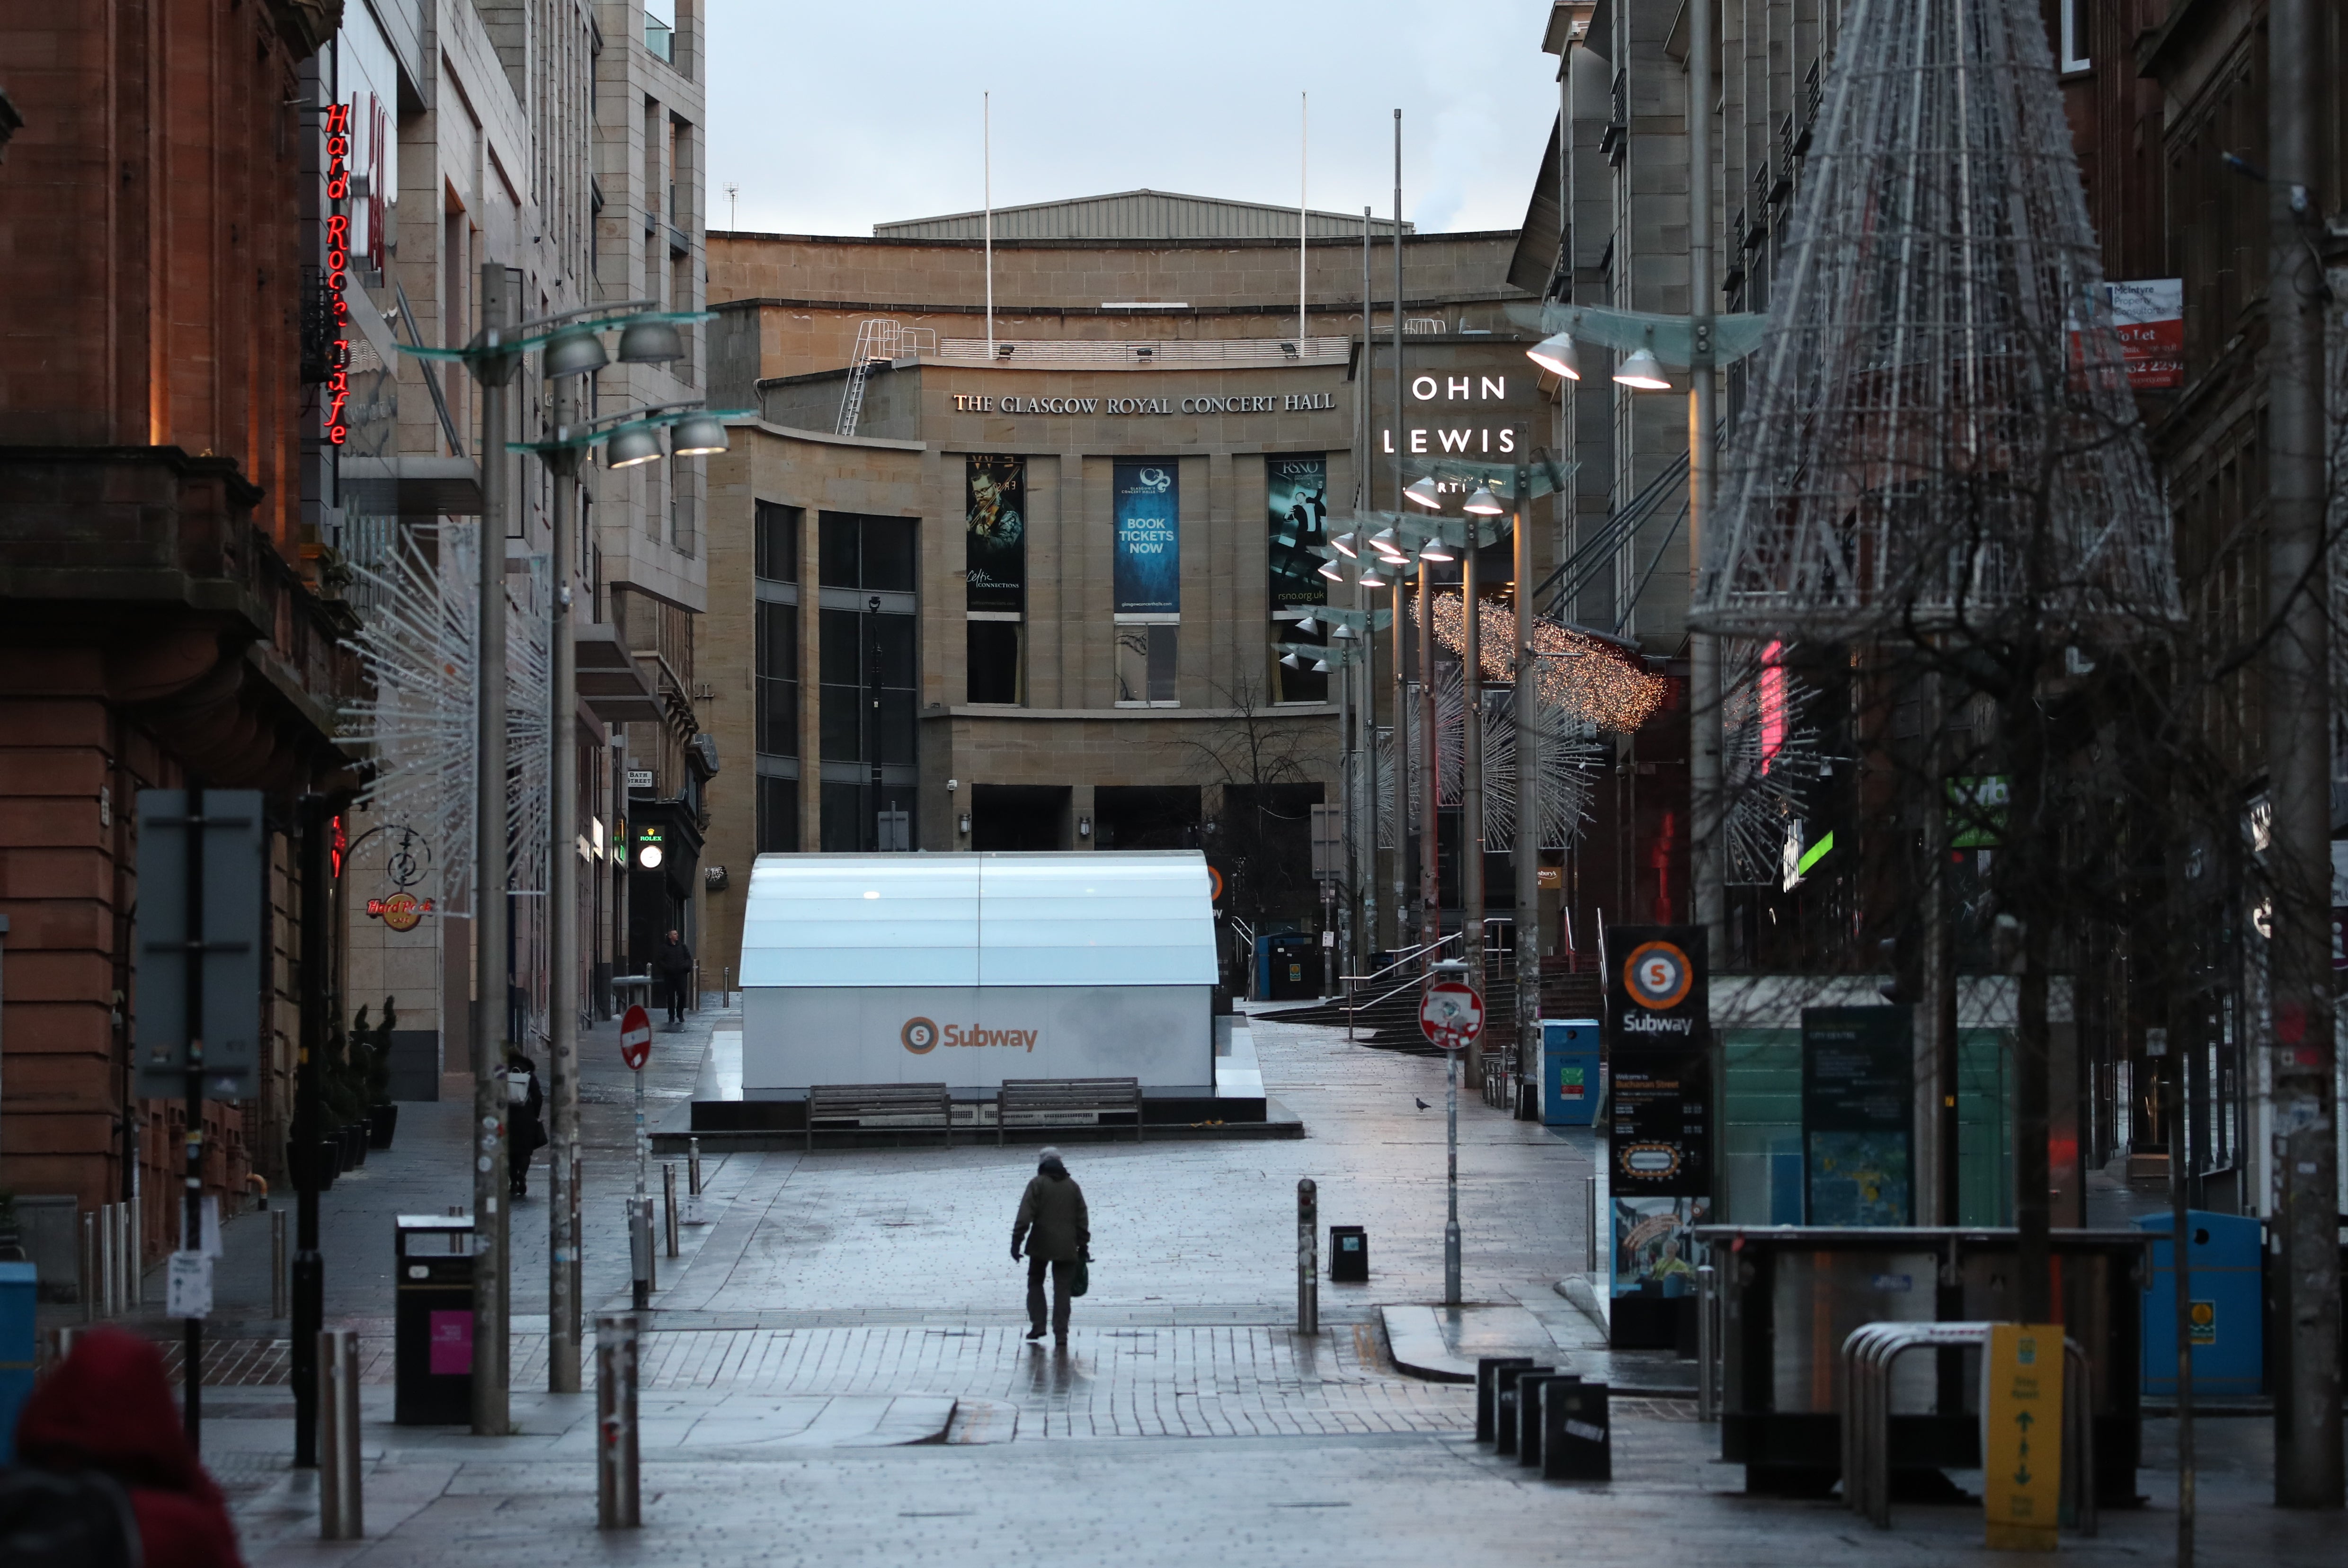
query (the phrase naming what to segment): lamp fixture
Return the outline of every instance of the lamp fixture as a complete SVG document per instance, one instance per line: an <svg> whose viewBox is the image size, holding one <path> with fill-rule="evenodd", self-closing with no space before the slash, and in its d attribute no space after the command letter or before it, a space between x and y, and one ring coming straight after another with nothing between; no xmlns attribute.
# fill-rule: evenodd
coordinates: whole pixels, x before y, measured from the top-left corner
<svg viewBox="0 0 2348 1568"><path fill-rule="evenodd" d="M1285 666L1292 668L1302 668L1302 661L1297 654L1292 650L1283 655L1279 663Z"/></svg>
<svg viewBox="0 0 2348 1568"><path fill-rule="evenodd" d="M1527 351L1528 356L1538 365L1566 380L1577 381L1581 378L1574 343L1569 333L1560 332L1538 344Z"/></svg>
<svg viewBox="0 0 2348 1568"><path fill-rule="evenodd" d="M1428 542L1419 552L1421 561L1450 562L1457 559L1442 540L1437 539Z"/></svg>
<svg viewBox="0 0 2348 1568"><path fill-rule="evenodd" d="M995 355L998 359L1007 359L1013 356L1015 351L1015 345L1006 343L998 346L995 351Z"/></svg>
<svg viewBox="0 0 2348 1568"><path fill-rule="evenodd" d="M1383 553L1399 553L1393 529L1387 528L1372 536L1369 542L1370 547Z"/></svg>
<svg viewBox="0 0 2348 1568"><path fill-rule="evenodd" d="M604 366L609 361L600 333L583 326L557 335L546 346L543 362L543 374L549 377L590 374Z"/></svg>
<svg viewBox="0 0 2348 1568"><path fill-rule="evenodd" d="M1643 346L1634 351L1613 374L1612 380L1618 384L1642 390L1669 391L1671 384L1660 362L1650 349Z"/></svg>
<svg viewBox="0 0 2348 1568"><path fill-rule="evenodd" d="M606 449L605 466L614 470L659 460L663 455L659 439L654 429L644 425L620 430L613 437Z"/></svg>
<svg viewBox="0 0 2348 1568"><path fill-rule="evenodd" d="M1313 673L1321 674L1330 673L1332 667L1325 658L1324 658L1316 660L1313 667Z"/></svg>
<svg viewBox="0 0 2348 1568"><path fill-rule="evenodd" d="M1472 494L1465 503L1464 511L1480 517L1503 516L1508 510L1507 503L1498 493L1496 483L1489 481Z"/></svg>
<svg viewBox="0 0 2348 1568"><path fill-rule="evenodd" d="M1323 562L1318 570L1319 574L1334 582L1340 582L1344 580L1342 572L1338 569L1334 562Z"/></svg>
<svg viewBox="0 0 2348 1568"><path fill-rule="evenodd" d="M1440 487L1432 474L1422 476L1404 490L1404 496L1418 505L1433 510L1441 508Z"/></svg>
<svg viewBox="0 0 2348 1568"><path fill-rule="evenodd" d="M1296 630L1301 634L1309 634L1317 629L1318 624L1317 618L1309 614L1296 622Z"/></svg>
<svg viewBox="0 0 2348 1568"><path fill-rule="evenodd" d="M638 320L628 325L622 333L618 356L622 362L632 364L663 364L683 357L685 351L680 333L674 324L664 321Z"/></svg>
<svg viewBox="0 0 2348 1568"><path fill-rule="evenodd" d="M1385 585L1385 581L1377 576L1375 567L1365 570L1358 580L1360 585L1369 588L1378 588Z"/></svg>
<svg viewBox="0 0 2348 1568"><path fill-rule="evenodd" d="M968 813L963 813L959 819L959 832L963 835L968 835L971 830L971 819Z"/></svg>
<svg viewBox="0 0 2348 1568"><path fill-rule="evenodd" d="M706 414L696 414L679 421L674 428L672 438L672 455L677 457L713 455L728 450L729 439L722 421Z"/></svg>
<svg viewBox="0 0 2348 1568"><path fill-rule="evenodd" d="M1078 838L1089 838L1092 834L1092 822L1090 817L1088 815L1080 817L1077 828Z"/></svg>
<svg viewBox="0 0 2348 1568"><path fill-rule="evenodd" d="M1332 640L1348 640L1355 638L1357 634L1353 629L1350 624L1341 622L1332 631Z"/></svg>
<svg viewBox="0 0 2348 1568"><path fill-rule="evenodd" d="M1348 559L1356 558L1356 551L1352 547L1355 536L1352 531L1333 536L1330 542L1333 548Z"/></svg>

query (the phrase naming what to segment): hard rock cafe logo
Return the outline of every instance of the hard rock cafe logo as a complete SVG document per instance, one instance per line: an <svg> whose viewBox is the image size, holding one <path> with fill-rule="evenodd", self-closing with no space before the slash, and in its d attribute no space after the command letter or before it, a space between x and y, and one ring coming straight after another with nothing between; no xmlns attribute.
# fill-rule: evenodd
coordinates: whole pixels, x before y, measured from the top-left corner
<svg viewBox="0 0 2348 1568"><path fill-rule="evenodd" d="M405 933L417 927L424 916L436 912L434 899L419 899L411 893L401 892L386 898L369 899L365 911L370 917L378 918L391 930Z"/></svg>

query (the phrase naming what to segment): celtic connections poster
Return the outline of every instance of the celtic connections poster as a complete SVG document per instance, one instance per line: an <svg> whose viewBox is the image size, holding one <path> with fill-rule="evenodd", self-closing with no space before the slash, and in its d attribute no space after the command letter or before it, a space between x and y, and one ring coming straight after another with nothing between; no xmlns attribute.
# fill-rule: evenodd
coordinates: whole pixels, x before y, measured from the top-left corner
<svg viewBox="0 0 2348 1568"><path fill-rule="evenodd" d="M966 461L966 558L969 611L1023 612L1025 605L1025 459L1016 456L971 455Z"/></svg>

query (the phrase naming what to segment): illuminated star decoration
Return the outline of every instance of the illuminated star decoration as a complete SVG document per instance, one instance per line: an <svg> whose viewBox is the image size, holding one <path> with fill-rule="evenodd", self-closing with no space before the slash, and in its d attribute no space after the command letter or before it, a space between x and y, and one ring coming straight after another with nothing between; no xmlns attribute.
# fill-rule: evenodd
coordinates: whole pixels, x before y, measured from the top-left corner
<svg viewBox="0 0 2348 1568"><path fill-rule="evenodd" d="M412 825L429 845L438 909L449 914L471 914L478 748L478 524L469 523L403 527L396 546L380 568L355 565L355 600L365 606L355 643L366 694L344 706L337 728L342 739L372 759L375 768L357 801L372 812ZM508 834L515 890L541 891L546 883L551 670L550 592L545 557L538 556L527 573L508 575Z"/></svg>
<svg viewBox="0 0 2348 1568"><path fill-rule="evenodd" d="M1669 678L1648 672L1636 655L1622 645L1544 617L1536 617L1532 624L1534 649L1540 655L1535 679L1543 711L1552 709L1598 733L1632 733L1654 713L1669 691ZM1488 599L1479 601L1479 665L1488 680L1514 681L1516 628L1513 610ZM1435 594L1433 610L1436 638L1456 653L1465 648L1465 623L1460 593Z"/></svg>
<svg viewBox="0 0 2348 1568"><path fill-rule="evenodd" d="M1802 721L1817 694L1785 667L1783 644L1724 638L1722 720L1722 826L1727 856L1726 881L1736 885L1775 885L1780 882L1788 828L1801 817L1803 792L1824 770L1815 728Z"/></svg>

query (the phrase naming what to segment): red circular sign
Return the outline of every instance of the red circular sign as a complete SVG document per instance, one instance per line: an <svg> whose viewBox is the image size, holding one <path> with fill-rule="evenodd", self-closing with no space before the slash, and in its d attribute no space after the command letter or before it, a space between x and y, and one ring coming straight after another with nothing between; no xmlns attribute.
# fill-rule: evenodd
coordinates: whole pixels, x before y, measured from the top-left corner
<svg viewBox="0 0 2348 1568"><path fill-rule="evenodd" d="M641 1070L648 1058L653 1036L648 1012L640 1003L630 1006L623 1015L621 1024L620 1037L621 1053L626 1066L633 1070Z"/></svg>
<svg viewBox="0 0 2348 1568"><path fill-rule="evenodd" d="M1463 981L1445 980L1430 985L1423 994L1419 1019L1423 1035L1433 1044L1445 1050L1461 1050L1482 1034L1485 1019L1485 1001L1471 985Z"/></svg>

